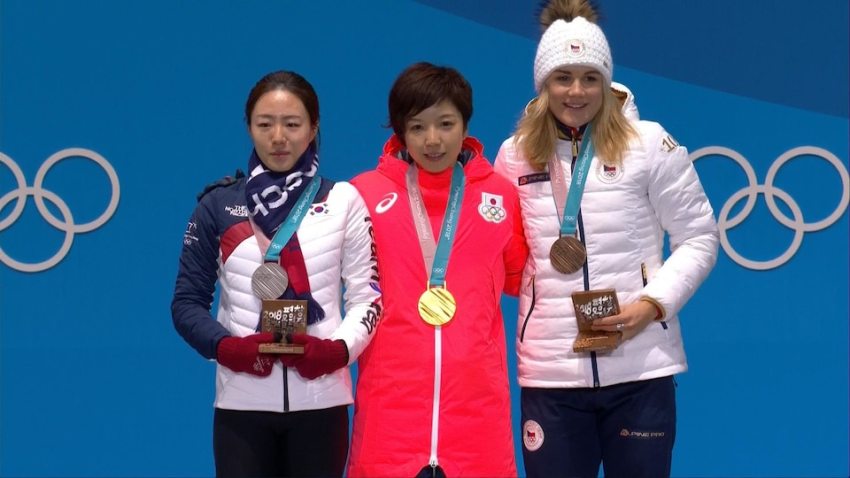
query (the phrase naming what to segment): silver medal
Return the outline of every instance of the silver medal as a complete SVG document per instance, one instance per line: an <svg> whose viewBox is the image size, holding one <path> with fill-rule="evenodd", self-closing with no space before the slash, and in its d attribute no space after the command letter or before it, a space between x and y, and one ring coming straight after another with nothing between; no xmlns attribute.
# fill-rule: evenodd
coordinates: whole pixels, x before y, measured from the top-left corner
<svg viewBox="0 0 850 478"><path fill-rule="evenodd" d="M255 270L252 276L252 288L254 295L263 300L271 300L278 299L285 291L289 283L287 274L279 264L272 262L266 262Z"/></svg>

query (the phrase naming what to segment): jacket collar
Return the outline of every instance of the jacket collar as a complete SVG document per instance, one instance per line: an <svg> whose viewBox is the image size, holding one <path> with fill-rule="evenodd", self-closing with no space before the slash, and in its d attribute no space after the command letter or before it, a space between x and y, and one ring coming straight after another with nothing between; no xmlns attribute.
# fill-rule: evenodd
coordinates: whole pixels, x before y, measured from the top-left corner
<svg viewBox="0 0 850 478"><path fill-rule="evenodd" d="M401 157L401 153L405 148L401 141L396 135L392 135L385 143L382 154L379 160L378 171L400 185L406 185L405 175L410 164ZM475 182L483 179L493 173L492 167L483 155L483 146L475 137L468 136L463 140L462 149L471 153L471 156L464 167L464 171L467 182Z"/></svg>

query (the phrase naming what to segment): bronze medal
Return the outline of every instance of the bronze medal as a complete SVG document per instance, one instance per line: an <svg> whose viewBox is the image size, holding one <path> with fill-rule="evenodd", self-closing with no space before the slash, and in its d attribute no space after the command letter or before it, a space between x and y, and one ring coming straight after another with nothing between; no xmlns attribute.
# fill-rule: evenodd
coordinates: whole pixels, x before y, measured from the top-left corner
<svg viewBox="0 0 850 478"><path fill-rule="evenodd" d="M419 298L418 307L420 317L427 323L434 326L440 326L449 322L453 317L456 311L456 302L453 296L447 289L439 287L432 287L425 291Z"/></svg>
<svg viewBox="0 0 850 478"><path fill-rule="evenodd" d="M289 283L287 274L279 264L274 262L266 262L255 270L252 276L252 289L256 297L265 300L269 300L278 299L285 291Z"/></svg>
<svg viewBox="0 0 850 478"><path fill-rule="evenodd" d="M554 242L550 250L550 262L555 270L562 273L567 274L573 273L581 269L586 260L586 251L584 246L579 240L572 236L562 236Z"/></svg>

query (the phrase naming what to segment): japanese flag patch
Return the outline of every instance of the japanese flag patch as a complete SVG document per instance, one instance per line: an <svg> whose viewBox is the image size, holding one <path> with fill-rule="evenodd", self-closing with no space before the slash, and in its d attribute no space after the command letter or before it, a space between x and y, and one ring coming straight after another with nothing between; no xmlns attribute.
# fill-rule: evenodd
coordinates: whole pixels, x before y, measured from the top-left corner
<svg viewBox="0 0 850 478"><path fill-rule="evenodd" d="M500 223L506 218L506 212L503 206L503 196L482 192L482 201L478 208L479 213L487 222Z"/></svg>

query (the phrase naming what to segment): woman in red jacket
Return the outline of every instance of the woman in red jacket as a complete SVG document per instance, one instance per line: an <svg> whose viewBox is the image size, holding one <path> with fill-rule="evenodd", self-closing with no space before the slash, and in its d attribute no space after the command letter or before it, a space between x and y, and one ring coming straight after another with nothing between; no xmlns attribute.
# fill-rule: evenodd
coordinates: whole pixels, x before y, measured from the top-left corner
<svg viewBox="0 0 850 478"><path fill-rule="evenodd" d="M384 301L382 322L372 342L360 358L351 453L348 476L446 476L503 477L516 475L512 434L505 336L499 302L502 291L516 295L527 254L515 187L494 172L482 154L482 144L466 134L472 111L472 91L467 81L454 69L419 63L408 67L396 80L389 94L389 119L395 134L385 144L377 169L362 174L352 181L367 203L373 222Z"/></svg>

